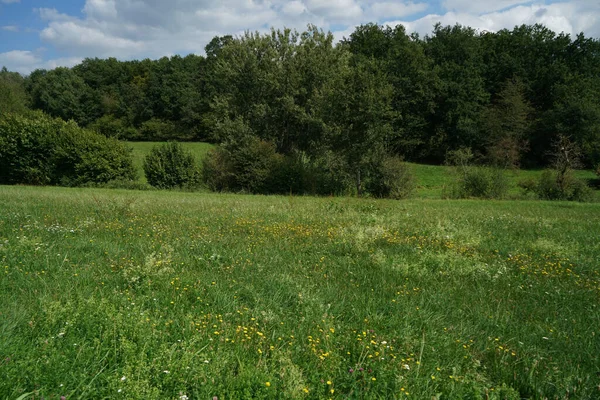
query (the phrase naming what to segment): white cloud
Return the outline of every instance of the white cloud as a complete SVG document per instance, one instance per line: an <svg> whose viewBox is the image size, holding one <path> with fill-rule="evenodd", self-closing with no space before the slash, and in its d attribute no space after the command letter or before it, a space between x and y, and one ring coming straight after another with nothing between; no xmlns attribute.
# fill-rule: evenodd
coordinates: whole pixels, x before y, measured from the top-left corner
<svg viewBox="0 0 600 400"><path fill-rule="evenodd" d="M469 0L445 0L441 3L445 9L452 12L471 13L486 13L506 9L513 6L527 3L531 3L531 0L481 0L477 1Z"/></svg>
<svg viewBox="0 0 600 400"><path fill-rule="evenodd" d="M53 22L74 20L77 18L59 12L53 8L35 8L34 11L38 13L41 19L45 21L55 21Z"/></svg>
<svg viewBox="0 0 600 400"><path fill-rule="evenodd" d="M383 19L388 20L391 18L398 18L410 16L425 11L429 6L425 3L411 3L389 2L377 2L372 4L369 10L371 16L373 16L375 20Z"/></svg>
<svg viewBox="0 0 600 400"><path fill-rule="evenodd" d="M83 11L87 16L89 18L98 21L106 20L107 19L112 20L116 19L118 15L115 0L88 0L85 5Z"/></svg>
<svg viewBox="0 0 600 400"><path fill-rule="evenodd" d="M5 53L0 53L0 64L5 65L24 65L38 62L41 60L36 57L34 53L30 51L13 50Z"/></svg>
<svg viewBox="0 0 600 400"><path fill-rule="evenodd" d="M443 15L428 15L415 21L396 21L389 24L393 25L398 23L405 25L409 33L415 31L423 35L431 32L434 24L439 22L443 25L452 25L458 23L480 30L497 31L506 28L511 29L517 25L541 23L557 33L562 32L573 35L583 31L587 36L600 37L600 4L590 2L585 0L578 2L571 2L555 3L547 5L543 4L537 4L526 6L519 6L504 10L478 15L467 13L461 13L449 12Z"/></svg>
<svg viewBox="0 0 600 400"><path fill-rule="evenodd" d="M330 0L326 1L320 0L306 0L305 3L308 10L313 14L317 16L320 16L328 20L333 24L346 22L350 21L354 22L360 19L363 13L362 7L354 0Z"/></svg>
<svg viewBox="0 0 600 400"><path fill-rule="evenodd" d="M286 3L282 8L282 12L286 15L293 16L297 16L307 11L306 6L300 1L293 1Z"/></svg>
<svg viewBox="0 0 600 400"><path fill-rule="evenodd" d="M15 32L19 32L19 30L18 26L14 25L9 25L5 26L2 26L0 29L4 30L5 31Z"/></svg>
<svg viewBox="0 0 600 400"><path fill-rule="evenodd" d="M23 74L27 74L36 69L53 69L60 66L64 66L71 67L81 62L83 58L71 57L48 60L44 60L42 54L43 48L39 51L15 50L3 53L0 53L0 66L7 66L8 70L19 72Z"/></svg>
<svg viewBox="0 0 600 400"><path fill-rule="evenodd" d="M550 3L551 0L440 0L439 14L430 14L414 20L415 15L421 16L434 7L428 0L223 0L219 1L207 0L85 0L81 16L67 15L53 8L39 8L37 12L46 25L40 32L40 37L47 47L58 50L67 57L52 62L66 62L86 57L116 57L122 59L157 58L165 55L195 53L203 53L204 46L215 36L229 34L238 35L247 30L265 32L271 27L304 30L309 22L325 29L334 29L336 38L348 37L358 24L371 22L390 24L403 23L409 32L430 33L434 24L440 22L445 25L459 23L483 30L494 31L504 28L512 29L515 25L541 23L556 31L574 34L584 30L587 36L600 37L600 2L596 0L564 0ZM36 54L36 60L30 60L33 69L45 61L41 55ZM16 0L0 0L4 3Z"/></svg>

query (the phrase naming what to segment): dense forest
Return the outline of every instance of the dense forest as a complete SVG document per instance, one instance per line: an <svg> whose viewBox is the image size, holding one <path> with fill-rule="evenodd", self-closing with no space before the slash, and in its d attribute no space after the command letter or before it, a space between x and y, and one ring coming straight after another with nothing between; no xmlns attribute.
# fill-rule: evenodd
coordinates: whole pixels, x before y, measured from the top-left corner
<svg viewBox="0 0 600 400"><path fill-rule="evenodd" d="M464 26L435 26L431 34L422 38L406 32L403 26L387 27L371 24L358 27L349 37L336 44L332 34L311 26L304 32L273 30L270 34L248 33L240 37L215 37L206 47L206 56L192 55L141 61L121 61L114 59L87 59L75 67L33 71L27 78L3 69L0 73L0 113L39 110L111 137L129 140L183 140L233 144L256 139L271 146L278 155L300 154L324 157L330 151L352 169L384 153L417 162L443 163L448 151L469 147L481 162L504 166L546 166L550 147L559 135L568 137L580 147L586 167L600 162L600 41L580 34L575 37L555 33L541 25L517 27L497 32L480 32Z"/></svg>

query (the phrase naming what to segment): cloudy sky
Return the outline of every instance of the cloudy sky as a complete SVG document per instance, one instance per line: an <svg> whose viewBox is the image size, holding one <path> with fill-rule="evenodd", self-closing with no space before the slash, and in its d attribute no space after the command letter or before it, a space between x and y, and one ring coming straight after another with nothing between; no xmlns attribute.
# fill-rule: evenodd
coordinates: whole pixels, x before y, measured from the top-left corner
<svg viewBox="0 0 600 400"><path fill-rule="evenodd" d="M0 0L0 67L5 66L11 70L27 73L37 68L53 68L57 66L72 66L86 57L116 57L120 59L154 58L176 54L203 53L203 48L213 36L227 34L239 34L247 30L265 31L272 27L288 27L303 30L309 22L331 31L340 39L349 35L358 24L370 22L394 25L401 23L410 31L427 34L438 21L445 25L459 23L483 30L494 31L522 24L542 23L555 31L573 34L583 32L588 36L600 38L600 0L411 0L407 1L379 0L185 0Z"/></svg>

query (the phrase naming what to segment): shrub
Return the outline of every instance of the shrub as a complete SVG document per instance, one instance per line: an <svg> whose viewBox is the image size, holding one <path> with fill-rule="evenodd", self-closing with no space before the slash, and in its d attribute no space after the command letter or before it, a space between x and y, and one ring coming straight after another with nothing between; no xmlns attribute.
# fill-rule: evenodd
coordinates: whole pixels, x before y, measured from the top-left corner
<svg viewBox="0 0 600 400"><path fill-rule="evenodd" d="M37 113L29 117L9 115L0 119L0 157L3 161L0 173L0 183L9 184L48 184L72 186L90 183L105 183L112 180L135 180L135 172L130 150L123 144L114 139L110 139L96 133L79 128L75 122L66 122Z"/></svg>
<svg viewBox="0 0 600 400"><path fill-rule="evenodd" d="M269 180L282 160L282 156L276 152L274 144L259 139L253 136L247 136L239 140L227 142L224 146L225 150L229 153L235 174L235 189L247 191L253 193L263 193L268 192Z"/></svg>
<svg viewBox="0 0 600 400"><path fill-rule="evenodd" d="M88 182L105 183L115 180L135 180L136 172L131 159L131 150L115 139L105 137L96 133L81 129L73 122L64 124L57 139L58 146L55 152L55 182L64 186L78 186Z"/></svg>
<svg viewBox="0 0 600 400"><path fill-rule="evenodd" d="M585 201L589 201L593 195L592 190L584 182L573 175L572 171L568 171L564 174L553 170L546 170L541 175L535 188L535 192L540 199L547 200Z"/></svg>
<svg viewBox="0 0 600 400"><path fill-rule="evenodd" d="M369 180L366 187L369 192L375 196L396 199L402 199L410 197L414 189L415 185L414 177L409 167L398 157L387 157L382 160L377 167L373 177Z"/></svg>
<svg viewBox="0 0 600 400"><path fill-rule="evenodd" d="M202 160L202 180L210 190L220 192L230 190L234 185L235 172L228 153L222 147L216 147L208 152Z"/></svg>
<svg viewBox="0 0 600 400"><path fill-rule="evenodd" d="M447 187L444 190L443 196L453 198L474 198L497 199L504 198L508 192L508 180L503 170L495 168L477 167L467 167L461 169L454 181Z"/></svg>
<svg viewBox="0 0 600 400"><path fill-rule="evenodd" d="M105 136L125 140L132 140L141 139L141 137L136 129L128 125L124 119L118 119L111 115L104 115L88 126L89 129Z"/></svg>
<svg viewBox="0 0 600 400"><path fill-rule="evenodd" d="M353 176L348 173L350 169L345 159L338 154L328 149L309 162L308 166L308 170L305 177L306 181L304 186L309 193L320 195L351 195L356 194L356 188Z"/></svg>
<svg viewBox="0 0 600 400"><path fill-rule="evenodd" d="M534 193L536 192L536 190L538 183L535 178L528 178L520 180L517 184L517 186L522 189L525 194Z"/></svg>
<svg viewBox="0 0 600 400"><path fill-rule="evenodd" d="M172 122L166 121L159 119L153 118L149 120L144 122L143 122L139 130L139 139L147 141L161 141L172 140L176 137L177 131L176 126Z"/></svg>
<svg viewBox="0 0 600 400"><path fill-rule="evenodd" d="M444 188L443 197L458 198L467 198L471 197L476 198L498 199L507 196L509 185L504 170L498 168L482 167L476 167L472 165L473 161L475 157L470 148L463 148L453 151L449 151L446 156L446 164L452 166L456 178L448 186Z"/></svg>
<svg viewBox="0 0 600 400"><path fill-rule="evenodd" d="M283 156L277 153L273 144L249 135L245 135L234 140L230 140L208 154L203 161L203 180L210 189L220 191L244 191L252 193L269 193L282 192L281 188L275 187L274 175L278 168L283 162Z"/></svg>
<svg viewBox="0 0 600 400"><path fill-rule="evenodd" d="M307 193L307 187L308 179L307 175L308 159L304 153L301 152L285 156L278 155L275 160L275 166L266 185L266 189L268 193L287 194L302 194Z"/></svg>
<svg viewBox="0 0 600 400"><path fill-rule="evenodd" d="M181 144L174 142L164 144L153 147L149 154L145 157L143 165L144 172L148 183L154 187L161 189L184 188L196 188L199 184L200 176L196 161L193 155L182 147Z"/></svg>
<svg viewBox="0 0 600 400"><path fill-rule="evenodd" d="M0 184L26 184L41 185L51 183L53 172L52 161L55 149L54 145L59 127L56 121L43 117L40 113L39 118L32 119L22 116L7 114L0 119Z"/></svg>

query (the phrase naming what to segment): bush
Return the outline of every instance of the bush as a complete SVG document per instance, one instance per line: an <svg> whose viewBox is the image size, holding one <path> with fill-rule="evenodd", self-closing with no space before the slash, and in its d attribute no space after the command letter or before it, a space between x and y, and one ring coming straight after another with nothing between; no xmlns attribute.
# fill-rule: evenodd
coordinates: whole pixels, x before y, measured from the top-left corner
<svg viewBox="0 0 600 400"><path fill-rule="evenodd" d="M124 119L118 119L111 115L104 115L88 126L89 129L105 136L125 140L129 140L142 139L138 132L134 127L128 125Z"/></svg>
<svg viewBox="0 0 600 400"><path fill-rule="evenodd" d="M535 188L535 192L538 197L543 200L555 200L578 201L589 201L593 195L592 190L584 182L573 175L572 171L568 171L563 174L553 170L546 170L541 175Z"/></svg>
<svg viewBox="0 0 600 400"><path fill-rule="evenodd" d="M235 140L230 140L208 154L203 161L203 179L209 188L218 191L243 191L251 193L272 193L281 192L282 188L276 187L274 177L277 170L283 163L284 157L277 153L273 144L259 139L253 136L245 135Z"/></svg>
<svg viewBox="0 0 600 400"><path fill-rule="evenodd" d="M288 194L303 194L309 192L309 185L310 159L302 152L298 152L284 157L283 156L274 171L268 185L271 193Z"/></svg>
<svg viewBox="0 0 600 400"><path fill-rule="evenodd" d="M153 118L149 120L144 122L143 122L139 130L139 136L140 140L149 141L158 141L175 140L177 133L177 129L175 125L171 122Z"/></svg>
<svg viewBox="0 0 600 400"><path fill-rule="evenodd" d="M0 119L0 184L23 184L42 185L51 183L53 172L52 162L55 149L54 145L59 127L56 121L46 118L41 115L34 119L21 116L7 114Z"/></svg>
<svg viewBox="0 0 600 400"><path fill-rule="evenodd" d="M473 198L496 199L504 198L508 192L508 180L503 170L494 168L478 167L466 167L461 169L456 178L449 186L444 189L443 196L453 198Z"/></svg>
<svg viewBox="0 0 600 400"><path fill-rule="evenodd" d="M535 193L538 185L537 179L532 178L521 179L517 184L517 185L522 191L524 195L527 195L531 193Z"/></svg>
<svg viewBox="0 0 600 400"><path fill-rule="evenodd" d="M504 198L508 192L508 181L504 170L498 168L482 167L477 167L472 165L475 156L472 152L470 148L463 148L453 151L449 151L446 156L446 164L452 166L455 178L443 191L443 197L458 198L474 198L497 199Z"/></svg>
<svg viewBox="0 0 600 400"><path fill-rule="evenodd" d="M348 173L350 169L345 159L333 151L327 150L321 154L309 163L306 178L305 186L310 193L320 195L351 195L356 194L355 178Z"/></svg>
<svg viewBox="0 0 600 400"><path fill-rule="evenodd" d="M56 177L55 182L64 186L78 186L88 182L105 183L115 180L135 180L136 172L131 159L131 150L115 139L108 138L90 131L80 129L73 121L64 125L57 140L58 147L55 152L54 160Z"/></svg>
<svg viewBox="0 0 600 400"><path fill-rule="evenodd" d="M222 147L216 147L208 152L202 160L202 180L210 190L220 192L230 190L234 185L235 172L228 153Z"/></svg>
<svg viewBox="0 0 600 400"><path fill-rule="evenodd" d="M398 157L387 157L378 165L373 177L368 182L366 186L367 190L375 196L396 199L402 199L410 197L415 187L414 177L409 167Z"/></svg>
<svg viewBox="0 0 600 400"><path fill-rule="evenodd" d="M164 144L153 147L149 154L144 159L143 167L146 178L149 184L154 187L161 189L184 188L190 189L198 187L200 180L200 175L195 158L192 153L185 150L179 143L173 142Z"/></svg>
<svg viewBox="0 0 600 400"><path fill-rule="evenodd" d="M0 159L2 159L0 174L0 184L47 184L73 186L89 183L105 183L112 180L135 180L135 172L130 150L115 139L110 139L96 133L79 128L75 122L66 122L38 113L28 117L8 115L0 119Z"/></svg>

